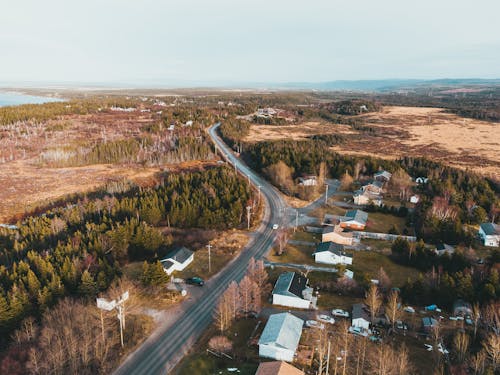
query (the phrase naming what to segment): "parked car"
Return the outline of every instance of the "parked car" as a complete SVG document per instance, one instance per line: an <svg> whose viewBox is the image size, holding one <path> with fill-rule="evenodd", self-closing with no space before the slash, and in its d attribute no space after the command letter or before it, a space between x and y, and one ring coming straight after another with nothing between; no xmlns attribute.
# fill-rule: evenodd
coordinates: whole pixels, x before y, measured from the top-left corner
<svg viewBox="0 0 500 375"><path fill-rule="evenodd" d="M408 328L407 324L401 321L402 320L397 320L396 323L396 328L402 330L408 330Z"/></svg>
<svg viewBox="0 0 500 375"><path fill-rule="evenodd" d="M369 332L366 330L360 327L351 326L348 330L352 334L361 336L366 337L369 335Z"/></svg>
<svg viewBox="0 0 500 375"><path fill-rule="evenodd" d="M202 278L196 276L194 277L189 278L184 281L188 284L199 286L203 286L205 282L204 281Z"/></svg>
<svg viewBox="0 0 500 375"><path fill-rule="evenodd" d="M404 309L405 312L411 313L415 313L415 309L414 308L410 306L406 306Z"/></svg>
<svg viewBox="0 0 500 375"><path fill-rule="evenodd" d="M310 328L314 328L323 329L325 328L324 324L321 323L315 320L307 320L305 323L306 327Z"/></svg>
<svg viewBox="0 0 500 375"><path fill-rule="evenodd" d="M348 318L349 317L349 313L347 311L340 309L336 309L332 310L332 315L335 316L344 317Z"/></svg>
<svg viewBox="0 0 500 375"><path fill-rule="evenodd" d="M465 321L467 325L473 325L473 321L471 317L472 316L467 315L465 318Z"/></svg>
<svg viewBox="0 0 500 375"><path fill-rule="evenodd" d="M437 347L439 352L441 352L443 354L449 354L449 351L441 344L443 343L438 343Z"/></svg>
<svg viewBox="0 0 500 375"><path fill-rule="evenodd" d="M274 229L272 230L276 230L280 227L279 226L278 224L274 224L272 228Z"/></svg>
<svg viewBox="0 0 500 375"><path fill-rule="evenodd" d="M428 344L424 344L424 348L425 347L427 351L431 351L433 350L433 346Z"/></svg>
<svg viewBox="0 0 500 375"><path fill-rule="evenodd" d="M382 341L381 337L375 335L371 335L370 337L369 335L369 340L375 343L378 343Z"/></svg>
<svg viewBox="0 0 500 375"><path fill-rule="evenodd" d="M321 322L332 324L336 323L335 322L335 319L327 315L321 314L317 316L317 320Z"/></svg>

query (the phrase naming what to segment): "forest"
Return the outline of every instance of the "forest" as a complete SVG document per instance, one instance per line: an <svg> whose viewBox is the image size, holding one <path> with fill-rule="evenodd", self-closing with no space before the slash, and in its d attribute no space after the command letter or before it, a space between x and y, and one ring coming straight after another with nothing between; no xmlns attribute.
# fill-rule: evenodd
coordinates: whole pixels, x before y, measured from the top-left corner
<svg viewBox="0 0 500 375"><path fill-rule="evenodd" d="M155 260L167 253L172 239L164 236L157 227L162 224L184 228L197 227L223 229L239 227L244 220L244 208L251 197L251 192L245 181L241 179L229 168L220 167L198 172L165 175L155 188L141 188L134 186L124 191L104 194L99 198L89 199L85 196L63 207L55 208L39 216L30 217L17 225L18 229L0 228L0 314L0 336L4 345L11 334L27 316L38 317L65 296L92 298L100 291L106 290L116 278L121 275L123 265L132 260Z"/></svg>

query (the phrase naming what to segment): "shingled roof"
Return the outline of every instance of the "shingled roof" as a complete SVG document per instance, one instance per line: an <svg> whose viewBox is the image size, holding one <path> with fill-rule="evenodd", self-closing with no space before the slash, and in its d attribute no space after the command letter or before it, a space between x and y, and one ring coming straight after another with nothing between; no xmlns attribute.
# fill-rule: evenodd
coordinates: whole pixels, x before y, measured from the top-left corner
<svg viewBox="0 0 500 375"><path fill-rule="evenodd" d="M330 252L339 256L353 257L353 255L347 253L343 250L345 249L343 245L328 241L329 242L324 242L319 244L316 248L315 253L328 252Z"/></svg>
<svg viewBox="0 0 500 375"><path fill-rule="evenodd" d="M181 247L166 255L166 257L160 262L166 261L170 259L180 263L183 263L194 254L193 251L190 250L185 247Z"/></svg>
<svg viewBox="0 0 500 375"><path fill-rule="evenodd" d="M289 313L278 313L270 316L259 340L259 345L264 344L273 344L276 346L295 351L298 345L301 335L304 322L303 320Z"/></svg>
<svg viewBox="0 0 500 375"><path fill-rule="evenodd" d="M304 298L302 293L307 286L307 278L297 273L293 272L286 272L281 274L276 282L275 286L272 293L286 296Z"/></svg>

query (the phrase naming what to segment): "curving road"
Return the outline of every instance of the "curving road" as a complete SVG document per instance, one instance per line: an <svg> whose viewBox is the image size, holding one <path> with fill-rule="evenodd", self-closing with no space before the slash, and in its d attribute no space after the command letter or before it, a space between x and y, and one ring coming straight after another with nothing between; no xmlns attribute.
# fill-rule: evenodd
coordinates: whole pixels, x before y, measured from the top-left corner
<svg viewBox="0 0 500 375"><path fill-rule="evenodd" d="M182 303L178 311L177 318L157 329L135 352L131 353L113 374L119 375L149 375L169 373L189 351L207 327L211 324L213 311L219 297L231 281L240 281L246 272L247 265L251 257L260 258L269 250L275 240L276 231L271 228L275 224L285 225L286 205L274 187L254 172L234 155L229 148L216 133L219 123L209 128L209 133L217 148L227 161L234 166L256 186L260 186L261 196L265 207L264 218L252 239L236 258L231 261L222 271L208 281L204 287L195 289L190 299Z"/></svg>

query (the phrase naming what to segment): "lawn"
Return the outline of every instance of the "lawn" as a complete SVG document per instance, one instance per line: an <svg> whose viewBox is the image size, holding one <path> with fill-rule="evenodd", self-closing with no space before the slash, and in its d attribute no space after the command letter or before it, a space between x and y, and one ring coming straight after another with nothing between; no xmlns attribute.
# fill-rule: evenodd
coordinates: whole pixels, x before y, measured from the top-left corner
<svg viewBox="0 0 500 375"><path fill-rule="evenodd" d="M190 375L227 374L232 374L226 369L231 368L238 368L238 374L249 375L255 374L259 362L257 346L249 344L250 338L259 321L251 319L244 319L236 321L226 335L231 341L233 345L233 349L230 355L233 359L222 357L218 357L207 352L208 344L209 339L219 333L212 327L204 334L202 339L197 343L192 353L181 362L174 373L181 375L185 374ZM263 324L260 324L258 332L263 329Z"/></svg>
<svg viewBox="0 0 500 375"><path fill-rule="evenodd" d="M293 245L288 244L283 254L278 256L276 255L274 249L270 251L267 257L268 261L279 263L285 263L304 264L315 265L314 258L311 254L314 252L315 248L311 246Z"/></svg>
<svg viewBox="0 0 500 375"><path fill-rule="evenodd" d="M394 225L402 234L407 219L399 217L393 215L377 212L375 213L368 213L368 220L366 228L366 231L369 232L388 233ZM410 234L414 231L410 228L408 228Z"/></svg>
<svg viewBox="0 0 500 375"><path fill-rule="evenodd" d="M316 233L311 233L301 230L299 230L294 233L292 233L291 240L302 241L310 242L314 242L316 243L321 242L321 235Z"/></svg>
<svg viewBox="0 0 500 375"><path fill-rule="evenodd" d="M391 280L394 287L400 287L410 278L414 280L418 277L419 271L414 268L400 265L394 262L389 256L373 251L358 251L360 252L355 252L353 260L353 265L348 268L353 270L355 279L360 280L365 276L370 279L376 279L380 268L382 267Z"/></svg>

